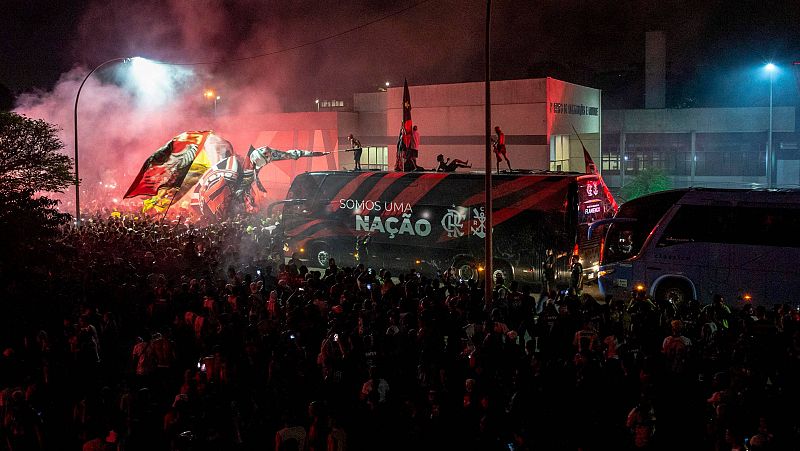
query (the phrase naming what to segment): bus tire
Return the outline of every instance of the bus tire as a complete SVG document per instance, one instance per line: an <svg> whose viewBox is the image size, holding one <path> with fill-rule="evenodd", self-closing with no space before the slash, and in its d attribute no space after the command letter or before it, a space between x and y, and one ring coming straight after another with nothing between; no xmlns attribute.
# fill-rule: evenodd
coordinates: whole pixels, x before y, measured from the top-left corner
<svg viewBox="0 0 800 451"><path fill-rule="evenodd" d="M323 268L327 268L328 264L328 260L333 257L330 247L326 242L315 242L310 248L309 258L310 264L316 267Z"/></svg>
<svg viewBox="0 0 800 451"><path fill-rule="evenodd" d="M687 281L679 279L669 279L661 282L656 289L655 294L656 300L660 302L667 301L672 295L676 308L692 300L692 295L693 291L691 286Z"/></svg>
<svg viewBox="0 0 800 451"><path fill-rule="evenodd" d="M504 260L495 260L493 266L493 280L495 280L498 273L502 275L505 283L509 283L514 280L514 275L513 268L510 263Z"/></svg>
<svg viewBox="0 0 800 451"><path fill-rule="evenodd" d="M459 278L465 281L472 280L478 280L479 274L475 260L475 259L470 256L459 256L454 259L453 267L454 267Z"/></svg>

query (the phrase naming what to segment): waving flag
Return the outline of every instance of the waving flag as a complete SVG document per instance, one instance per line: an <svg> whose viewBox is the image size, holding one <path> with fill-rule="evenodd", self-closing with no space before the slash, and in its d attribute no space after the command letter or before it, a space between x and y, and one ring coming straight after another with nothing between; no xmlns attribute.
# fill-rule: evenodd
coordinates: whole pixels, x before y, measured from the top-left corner
<svg viewBox="0 0 800 451"><path fill-rule="evenodd" d="M201 208L215 215L222 215L239 189L239 181L242 176L242 171L238 162L235 156L231 156L219 162L202 176L196 186L199 197Z"/></svg>
<svg viewBox="0 0 800 451"><path fill-rule="evenodd" d="M410 95L407 80L404 79L403 108L403 130L402 139L406 149L412 148L411 144L412 136L412 127L413 127L411 115L411 108Z"/></svg>
<svg viewBox="0 0 800 451"><path fill-rule="evenodd" d="M165 190L179 189L190 170L197 156L201 153L210 131L202 131L198 132L185 132L175 137L147 159L139 173L126 193L123 198L128 198L142 195L157 196ZM193 170L202 173L210 166L210 162L205 168L198 167Z"/></svg>
<svg viewBox="0 0 800 451"><path fill-rule="evenodd" d="M585 146L582 140L580 135L575 128L574 124L571 124L572 128L579 140L582 147L585 165L585 173L590 174L596 174L597 170L596 166L591 156Z"/></svg>

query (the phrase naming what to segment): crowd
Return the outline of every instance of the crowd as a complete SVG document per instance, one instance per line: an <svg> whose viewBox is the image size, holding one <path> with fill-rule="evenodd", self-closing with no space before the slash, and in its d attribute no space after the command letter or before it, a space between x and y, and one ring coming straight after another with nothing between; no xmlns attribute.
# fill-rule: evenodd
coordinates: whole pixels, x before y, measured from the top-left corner
<svg viewBox="0 0 800 451"><path fill-rule="evenodd" d="M0 450L295 450L324 451L396 449L557 450L633 449L772 450L793 449L800 437L797 406L800 369L800 314L792 306L730 305L719 296L710 305L655 303L639 292L626 299L598 300L575 291L542 293L498 279L493 299L485 299L479 283L459 281L447 271L432 279L412 270L394 275L379 268L338 267L333 259L325 270L312 271L294 258L287 263L269 259L270 228L238 219L198 229L180 221L162 222L119 216L68 227L53 241L63 248L41 281L4 286L4 309L25 313L5 322L3 353L0 359Z"/></svg>

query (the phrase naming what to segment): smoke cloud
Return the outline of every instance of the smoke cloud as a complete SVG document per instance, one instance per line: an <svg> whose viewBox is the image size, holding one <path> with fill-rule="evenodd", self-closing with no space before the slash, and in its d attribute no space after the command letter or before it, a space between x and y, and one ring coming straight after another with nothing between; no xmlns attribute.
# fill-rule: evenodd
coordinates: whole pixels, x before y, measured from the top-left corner
<svg viewBox="0 0 800 451"><path fill-rule="evenodd" d="M78 107L78 121L82 207L88 209L112 206L119 200L148 156L178 133L188 130L213 130L233 143L236 153L243 154L250 144L257 146L265 143L238 142L230 137L255 136L237 127L253 127L252 122L238 118L271 112L312 111L315 98L350 100L354 92L372 91L389 80L395 87L405 76L413 85L415 78L429 82L467 81L481 78L480 53L472 41L482 28L482 5L464 6L456 0L432 1L388 19L330 40L271 55L248 59L253 56L302 45L377 19L412 3L398 5L368 0L329 3L308 1L266 2L258 0L214 0L182 1L140 0L133 2L91 0L78 22L77 36L63 52L82 62L63 74L52 90L27 93L18 97L15 111L56 124L61 130L66 154L73 155L73 110L79 85L92 68L111 58L140 56L177 65L161 65L137 72L151 75L145 91L132 62L112 63L96 71L83 86ZM436 24L446 20L460 22L456 33L442 35ZM74 195L70 190L62 196L62 210L74 211ZM203 97L206 89L213 89L219 100ZM279 124L263 124L263 130L280 129ZM152 73L164 69L165 74Z"/></svg>

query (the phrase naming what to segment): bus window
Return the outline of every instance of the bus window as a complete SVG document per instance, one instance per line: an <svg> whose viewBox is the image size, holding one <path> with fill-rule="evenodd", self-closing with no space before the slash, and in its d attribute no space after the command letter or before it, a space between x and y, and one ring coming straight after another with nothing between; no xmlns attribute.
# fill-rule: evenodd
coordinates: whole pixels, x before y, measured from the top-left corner
<svg viewBox="0 0 800 451"><path fill-rule="evenodd" d="M796 232L800 226L800 209L788 209L695 205L682 205L668 225L658 244L658 248L682 243L697 242L767 246L800 247L800 236Z"/></svg>
<svg viewBox="0 0 800 451"><path fill-rule="evenodd" d="M733 207L688 205L682 205L670 221L657 246L662 247L678 244L692 242L723 243L734 242L733 230L736 226L736 219Z"/></svg>
<svg viewBox="0 0 800 451"><path fill-rule="evenodd" d="M286 226L293 227L305 221L311 209L312 204L318 195L320 187L325 176L316 174L302 174L296 177L287 195L287 202L283 208L283 220Z"/></svg>
<svg viewBox="0 0 800 451"><path fill-rule="evenodd" d="M621 224L614 224L609 229L605 244L606 248L603 257L603 263L612 263L627 259L635 256L638 251L641 247L641 243L634 244L635 226L637 225L633 222Z"/></svg>
<svg viewBox="0 0 800 451"><path fill-rule="evenodd" d="M651 231L664 215L684 193L680 191L667 191L635 199L624 204L617 213L616 218L632 218L636 221L611 223L606 237L602 264L614 263L634 257L638 254Z"/></svg>
<svg viewBox="0 0 800 451"><path fill-rule="evenodd" d="M733 233L735 242L741 244L800 248L800 209L794 208L769 208L741 207L736 209L736 219Z"/></svg>

